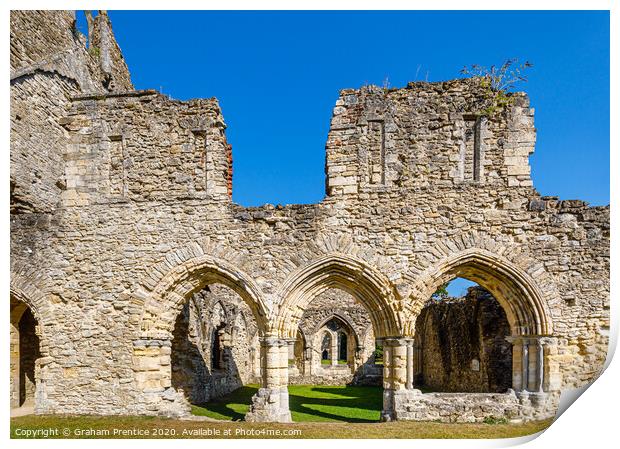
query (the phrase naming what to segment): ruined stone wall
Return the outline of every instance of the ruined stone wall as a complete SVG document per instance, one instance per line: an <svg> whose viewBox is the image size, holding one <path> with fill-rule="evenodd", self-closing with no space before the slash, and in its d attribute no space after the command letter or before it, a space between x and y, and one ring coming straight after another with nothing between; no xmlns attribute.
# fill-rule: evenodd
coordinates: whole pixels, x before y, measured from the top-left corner
<svg viewBox="0 0 620 449"><path fill-rule="evenodd" d="M224 133L225 127L217 100L194 100L185 103L172 100L153 91L145 91L132 94L101 97L84 96L76 99L62 124L72 135L65 154L66 164L65 172L67 187L62 195L65 206L115 202L184 199L206 199L220 201L228 199L228 172L227 145ZM150 151L144 151L145 145Z"/></svg>
<svg viewBox="0 0 620 449"><path fill-rule="evenodd" d="M66 186L64 157L68 141L67 131L62 125L72 97L84 92L99 93L114 90L109 81L115 79L114 89L133 90L128 71L110 27L106 27L105 37L93 36L94 40L118 51L109 55L106 67L114 74L104 76L99 60L99 54L87 51L85 37L78 32L75 26L75 13L68 11L11 11L11 18L11 183L11 212L16 213L49 213L59 206L61 192ZM97 22L108 24L106 15L102 14ZM108 85L104 86L105 77Z"/></svg>
<svg viewBox="0 0 620 449"><path fill-rule="evenodd" d="M78 34L75 28L75 14L71 11L17 11L11 11L10 67L12 71L25 67L35 65L47 59L52 55L74 47L78 38Z"/></svg>
<svg viewBox="0 0 620 449"><path fill-rule="evenodd" d="M428 421L450 423L521 423L527 421L549 419L554 417L558 406L559 396L557 392L547 395L540 395L535 393L516 394L511 390L506 393L431 393L421 394L419 390L402 391L403 395L397 396L399 402L397 419L402 420Z"/></svg>
<svg viewBox="0 0 620 449"><path fill-rule="evenodd" d="M485 95L484 88L473 78L469 81L457 80L439 83L411 83L404 89L384 89L372 86L356 90L343 90L336 104L327 143L327 188L330 195L368 193L380 191L395 187L440 188L464 187L468 185L494 185L500 187L532 186L528 156L533 152L535 139L533 116L527 97L521 94L515 94L513 106L498 121L479 116L480 101Z"/></svg>
<svg viewBox="0 0 620 449"><path fill-rule="evenodd" d="M416 385L422 385L435 391L460 392L492 392L503 393L512 386L512 346L505 338L511 335L510 328L505 312L497 301L487 292L479 288L470 288L466 296L459 298L432 299L418 317L416 329L416 342L421 349L421 364Z"/></svg>
<svg viewBox="0 0 620 449"><path fill-rule="evenodd" d="M11 94L11 165L10 169L11 205L11 213L49 213L59 205L61 190L64 186L65 167L62 155L67 142L66 133L58 123L64 114L64 109L69 103L70 97L78 92L77 83L70 79L64 78L56 74L47 76L39 73L35 73L20 78L17 82L12 83Z"/></svg>
<svg viewBox="0 0 620 449"><path fill-rule="evenodd" d="M37 294L29 300L40 326L44 360L37 388L37 412L55 413L179 413L185 410L171 387L169 358L172 332L185 295L204 284L234 278L239 291L251 292L265 310L258 323L273 336L279 334L276 317L285 309L282 288L303 269L328 259L332 265L322 281L346 287L360 298L369 279L381 279L380 297L385 301L370 311L370 320L379 325L376 337L389 337L385 330L411 337L418 314L445 270L456 270L454 259L466 255L468 274L487 289L504 287L505 279L496 276L498 270L509 267L534 286L548 320L552 343L545 350L545 389L573 388L592 381L601 369L607 350L609 323L609 208L542 197L532 188L527 160L534 147L533 111L522 93L502 114L472 123L480 87L473 81L457 80L444 83L419 83L387 91L376 88L343 91L337 102L327 144L327 197L319 204L245 208L229 202L230 149L225 140L222 115L215 100L176 102L153 92L95 95L70 95L70 80L56 89L36 86L37 92L47 89L62 112L48 114L58 126L58 140L45 183L58 187L30 191L23 203L43 205L16 207L11 216L11 287L29 285ZM40 145L23 141L17 116L12 112L11 170L16 191L27 191L36 162L33 153ZM45 114L45 102L29 100L24 86L13 80L11 92L36 114ZM56 75L42 72L42 83L53 83ZM137 364L146 358L157 362L142 370ZM378 319L383 314L394 317L389 327ZM13 24L13 35L23 34L22 23ZM505 304L514 304L515 297L505 297Z"/></svg>
<svg viewBox="0 0 620 449"><path fill-rule="evenodd" d="M99 13L94 19L88 18L88 20L91 24L89 32L89 52L98 63L101 76L101 82L103 87L108 91L124 91L133 90L133 85L131 81L129 71L121 51L114 37L110 20L105 11L99 11Z"/></svg>

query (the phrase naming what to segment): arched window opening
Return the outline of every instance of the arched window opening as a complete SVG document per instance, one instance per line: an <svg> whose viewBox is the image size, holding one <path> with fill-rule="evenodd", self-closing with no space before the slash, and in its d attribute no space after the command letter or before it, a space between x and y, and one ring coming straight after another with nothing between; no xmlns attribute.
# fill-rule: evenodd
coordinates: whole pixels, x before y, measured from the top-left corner
<svg viewBox="0 0 620 449"><path fill-rule="evenodd" d="M505 392L512 385L512 347L507 338L512 334L505 311L496 299L486 290L474 282L461 278L457 278L439 287L429 300L416 320L414 368L416 374L415 383L423 389L434 391L459 392Z"/></svg>
<svg viewBox="0 0 620 449"><path fill-rule="evenodd" d="M227 324L222 323L212 331L211 346L211 366L213 370L220 370L225 369L224 352L223 348L224 330Z"/></svg>
<svg viewBox="0 0 620 449"><path fill-rule="evenodd" d="M326 331L323 336L321 343L321 363L325 365L331 364L332 355L332 339L330 333Z"/></svg>
<svg viewBox="0 0 620 449"><path fill-rule="evenodd" d="M343 332L338 332L338 364L348 364L348 342L347 335Z"/></svg>

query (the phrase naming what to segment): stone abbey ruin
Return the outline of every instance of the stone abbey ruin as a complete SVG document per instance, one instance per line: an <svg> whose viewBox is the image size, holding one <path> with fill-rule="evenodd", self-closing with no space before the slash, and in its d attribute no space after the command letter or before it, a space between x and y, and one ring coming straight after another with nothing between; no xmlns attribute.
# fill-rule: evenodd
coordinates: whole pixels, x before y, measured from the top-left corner
<svg viewBox="0 0 620 449"><path fill-rule="evenodd" d="M319 204L245 207L232 203L232 150L226 139L224 116L215 98L177 101L152 90L135 90L105 11L89 18L88 39L76 30L75 13L68 11L15 11L11 13L11 279L11 408L31 404L36 413L189 415L191 403L210 401L248 383L260 383L246 420L290 422L288 384L382 385L384 420L482 421L487 417L530 420L554 416L561 391L591 383L601 371L607 353L609 322L609 207L590 207L582 201L540 196L533 187L528 159L535 146L534 116L526 94L514 93L512 103L491 117L479 113L488 90L475 78L438 82L416 82L395 90L371 86L341 91L334 108L326 146L326 196ZM464 298L436 299L437 288L458 276L478 283Z"/></svg>

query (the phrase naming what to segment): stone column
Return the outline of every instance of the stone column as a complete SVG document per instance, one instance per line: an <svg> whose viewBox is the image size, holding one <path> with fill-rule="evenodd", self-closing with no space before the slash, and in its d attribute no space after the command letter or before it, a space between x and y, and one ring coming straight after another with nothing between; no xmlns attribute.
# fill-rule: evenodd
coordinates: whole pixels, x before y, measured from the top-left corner
<svg viewBox="0 0 620 449"><path fill-rule="evenodd" d="M527 391L529 384L529 343L527 339L521 339L522 351L522 377L521 375L522 381L522 390Z"/></svg>
<svg viewBox="0 0 620 449"><path fill-rule="evenodd" d="M414 343L412 339L407 342L407 376L406 389L413 389L414 383Z"/></svg>
<svg viewBox="0 0 620 449"><path fill-rule="evenodd" d="M287 417L285 422L291 422L289 407L289 395L288 391L289 375L289 353L291 340L294 345L295 339L286 339L283 343L280 343L280 374L279 378L280 392L280 407L281 415L283 414Z"/></svg>
<svg viewBox="0 0 620 449"><path fill-rule="evenodd" d="M246 421L255 422L291 422L288 393L288 342L284 339L273 337L262 337L261 341L261 362L262 370L261 387L257 393L252 399L250 410L246 415Z"/></svg>
<svg viewBox="0 0 620 449"><path fill-rule="evenodd" d="M158 393L163 391L171 386L171 339L143 339L133 341L133 366L134 374L137 386L141 391L149 393Z"/></svg>
<svg viewBox="0 0 620 449"><path fill-rule="evenodd" d="M295 351L295 347L296 339L290 338L291 339L286 339L287 343L287 365L289 369L288 376L298 376L299 372L296 362Z"/></svg>
<svg viewBox="0 0 620 449"><path fill-rule="evenodd" d="M530 335L526 336L515 336L506 338L513 344L513 390L544 393L544 379L545 353L544 346L548 339L547 337Z"/></svg>
<svg viewBox="0 0 620 449"><path fill-rule="evenodd" d="M544 373L544 354L543 341L540 337L537 341L537 390L539 393L543 393Z"/></svg>
<svg viewBox="0 0 620 449"><path fill-rule="evenodd" d="M314 363L315 365L316 352L313 346L309 346L306 347L304 356L305 360L304 365L304 376L312 376L315 372Z"/></svg>
<svg viewBox="0 0 620 449"><path fill-rule="evenodd" d="M140 410L147 410L151 411L155 409L160 413L173 416L180 416L189 415L191 408L182 391L178 391L172 387L171 378L171 338L145 338L133 341L133 369L136 386L143 395L133 404Z"/></svg>
<svg viewBox="0 0 620 449"><path fill-rule="evenodd" d="M413 376L413 361L412 340L408 338L385 338L383 340L384 374L383 385L384 389L383 402L383 407L381 418L384 421L391 421L397 419L398 412L407 401L410 392L413 392L413 382L411 382L411 389L407 387L410 371Z"/></svg>
<svg viewBox="0 0 620 449"><path fill-rule="evenodd" d="M527 389L528 369L529 362L528 361L527 347L525 343L525 339L521 336L510 336L505 339L513 345L512 352L513 359L512 362L512 388L516 391L523 391Z"/></svg>
<svg viewBox="0 0 620 449"><path fill-rule="evenodd" d="M334 334L336 335L332 335L331 342L331 365L334 366L338 365L338 334Z"/></svg>
<svg viewBox="0 0 620 449"><path fill-rule="evenodd" d="M537 335L529 335L521 338L523 345L522 363L528 368L523 369L523 375L527 375L526 381L521 392L517 394L520 400L521 406L525 408L529 415L541 419L554 416L557 410L559 398L559 387L561 383L561 374L553 372L553 364L547 364L546 354L551 352L556 338Z"/></svg>

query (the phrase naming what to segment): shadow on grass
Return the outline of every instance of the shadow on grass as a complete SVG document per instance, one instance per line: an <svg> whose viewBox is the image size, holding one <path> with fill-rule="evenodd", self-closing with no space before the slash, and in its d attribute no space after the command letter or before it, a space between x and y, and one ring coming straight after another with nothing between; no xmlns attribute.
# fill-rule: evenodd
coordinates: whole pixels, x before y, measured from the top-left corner
<svg viewBox="0 0 620 449"><path fill-rule="evenodd" d="M291 386L289 390L289 402L294 421L298 422L309 421L327 421L361 423L378 422L382 406L382 393L379 387L325 386Z"/></svg>
<svg viewBox="0 0 620 449"><path fill-rule="evenodd" d="M254 385L246 385L235 390L229 394L224 396L202 404L196 404L192 406L192 414L200 416L208 416L216 419L236 421L242 421L249 408L252 401L252 396L256 394L258 390L258 386Z"/></svg>
<svg viewBox="0 0 620 449"><path fill-rule="evenodd" d="M382 391L380 387L326 386L296 386L289 386L289 404L293 421L298 422L339 422L368 423L378 421L382 407ZM204 404L199 404L192 407L192 414L224 420L238 421L242 420L249 409L252 396L259 390L257 385L247 385L236 390L228 395Z"/></svg>

